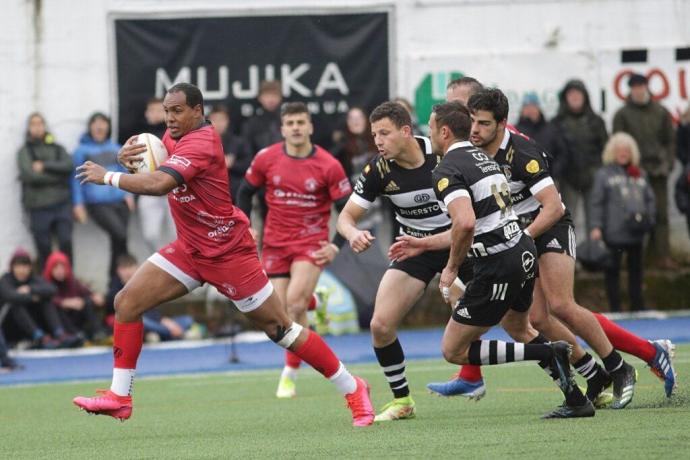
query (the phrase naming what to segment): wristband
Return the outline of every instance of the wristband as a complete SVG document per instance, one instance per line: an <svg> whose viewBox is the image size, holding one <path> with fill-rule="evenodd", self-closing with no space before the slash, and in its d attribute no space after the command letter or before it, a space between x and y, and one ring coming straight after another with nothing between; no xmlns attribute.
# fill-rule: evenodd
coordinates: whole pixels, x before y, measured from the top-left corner
<svg viewBox="0 0 690 460"><path fill-rule="evenodd" d="M106 172L103 180L105 185L109 185L114 187L119 188L119 180L123 173L119 172L113 172L109 171L107 172Z"/></svg>

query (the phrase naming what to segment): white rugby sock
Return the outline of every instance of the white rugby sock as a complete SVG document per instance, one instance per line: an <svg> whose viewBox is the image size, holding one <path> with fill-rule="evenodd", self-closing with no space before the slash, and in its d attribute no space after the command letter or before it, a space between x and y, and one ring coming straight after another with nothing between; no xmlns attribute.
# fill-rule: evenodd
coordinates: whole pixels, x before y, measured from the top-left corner
<svg viewBox="0 0 690 460"><path fill-rule="evenodd" d="M136 370L134 369L113 368L113 377L110 390L118 396L130 396L132 392L134 378Z"/></svg>
<svg viewBox="0 0 690 460"><path fill-rule="evenodd" d="M292 380L296 380L297 378L298 373L298 369L286 365L283 369L281 375L281 379L286 377Z"/></svg>
<svg viewBox="0 0 690 460"><path fill-rule="evenodd" d="M338 371L332 376L329 379L343 395L346 395L355 392L357 387L357 383L353 376L349 372L341 361Z"/></svg>

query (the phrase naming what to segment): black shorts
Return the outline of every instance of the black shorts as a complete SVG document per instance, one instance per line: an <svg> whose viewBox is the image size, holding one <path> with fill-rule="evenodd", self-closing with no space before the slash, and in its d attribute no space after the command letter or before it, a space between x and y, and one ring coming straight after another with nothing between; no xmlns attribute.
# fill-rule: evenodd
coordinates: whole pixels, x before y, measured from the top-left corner
<svg viewBox="0 0 690 460"><path fill-rule="evenodd" d="M389 269L397 269L402 271L414 278L418 279L427 284L432 280L437 273L441 273L448 262L449 254L449 250L440 250L438 251L428 251L400 262L394 261L390 263ZM465 285L473 278L473 261L470 259L465 259L459 270L458 276Z"/></svg>
<svg viewBox="0 0 690 460"><path fill-rule="evenodd" d="M498 324L509 309L521 312L527 312L532 302L533 291L538 273L538 265L536 248L532 239L525 234L515 247L491 256L476 258L474 266L474 278L467 286L465 294L454 307L452 317L456 322L469 325L489 327Z"/></svg>
<svg viewBox="0 0 690 460"><path fill-rule="evenodd" d="M535 244L537 249L537 253L540 257L543 254L551 252L556 253L564 253L574 259L576 258L576 240L574 227L567 222L559 221L553 226L541 235L535 239Z"/></svg>

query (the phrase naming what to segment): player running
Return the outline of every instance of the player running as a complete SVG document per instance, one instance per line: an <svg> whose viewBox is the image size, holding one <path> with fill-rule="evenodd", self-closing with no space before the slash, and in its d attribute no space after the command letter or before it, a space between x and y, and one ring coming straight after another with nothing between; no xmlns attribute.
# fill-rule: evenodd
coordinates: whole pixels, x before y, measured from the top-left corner
<svg viewBox="0 0 690 460"><path fill-rule="evenodd" d="M340 163L327 151L311 142L313 126L307 106L301 102L292 102L284 105L281 111L281 130L285 141L269 146L257 153L239 189L238 207L250 217L253 194L265 187L265 198L268 211L263 234L261 259L267 274L284 304L292 320L308 328L307 309L318 301L314 292L323 267L333 261L339 250L336 244L328 242L329 231L328 226L332 205L336 202L336 208L342 208L351 192L350 183ZM301 359L294 353L286 349L285 363L276 394L277 398L290 398L296 395L296 378Z"/></svg>
<svg viewBox="0 0 690 460"><path fill-rule="evenodd" d="M443 204L436 200L432 189L431 173L438 163L439 157L433 153L429 139L412 135L412 121L408 112L402 105L388 101L376 107L370 116L372 131L379 154L365 166L355 185L355 189L338 217L337 230L350 244L355 253L361 253L369 248L374 238L369 231L357 229L356 225L373 205L378 196L386 196L392 205L403 236L449 239L450 220ZM448 249L435 251L429 251L402 261L393 260L380 282L375 301L374 312L370 325L375 354L388 382L394 399L384 407L374 420L383 421L414 418L415 414L415 403L411 397L405 373L406 368L404 352L396 332L402 320L421 296L431 279L443 269L448 258ZM463 277L467 281L471 276L471 267L468 263L464 268Z"/></svg>
<svg viewBox="0 0 690 460"><path fill-rule="evenodd" d="M528 360L544 362L558 375L557 381L566 398L565 405L571 417L586 417L594 415L594 409L590 401L577 389L571 374L569 361L571 346L566 342L547 343L529 324L528 313L538 272L536 247L533 240L520 229L517 216L512 209L510 187L498 164L468 141L471 123L469 110L457 101L434 106L429 122L433 150L443 155L443 160L433 173L434 192L445 203L452 220L450 256L442 273L439 286L445 298L465 258L470 256L474 261L474 276L464 295L456 304L443 336L442 351L447 361L459 364L489 365ZM525 343L518 343L479 339L482 335L509 315L513 324L520 324ZM559 408L544 418L559 417Z"/></svg>
<svg viewBox="0 0 690 460"><path fill-rule="evenodd" d="M221 141L210 123L204 119L202 93L196 86L185 83L174 84L167 92L164 101L167 129L163 139L170 156L154 173L131 174L107 172L98 164L87 162L77 168L77 177L84 183L106 184L139 194L158 195L167 194L179 238L148 259L115 298L116 318L114 328L114 368L111 388L94 397L75 397L73 403L86 411L125 420L131 416L133 405L131 396L137 361L142 347L143 335L142 313L160 304L180 297L207 281L233 301L238 308L277 344L292 351L331 381L345 397L356 427L370 425L374 417L368 394L368 384L362 379L351 375L329 347L318 335L290 319L280 299L261 266L246 216L233 206L228 190L228 179ZM120 151L121 162L130 168L146 146L136 144L133 136Z"/></svg>

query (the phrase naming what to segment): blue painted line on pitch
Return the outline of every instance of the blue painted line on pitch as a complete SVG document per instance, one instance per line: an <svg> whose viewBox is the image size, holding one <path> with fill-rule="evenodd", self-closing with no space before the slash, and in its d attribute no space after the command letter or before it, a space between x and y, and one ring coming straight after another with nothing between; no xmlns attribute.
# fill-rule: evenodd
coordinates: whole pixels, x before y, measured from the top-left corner
<svg viewBox="0 0 690 460"><path fill-rule="evenodd" d="M173 348L159 349L152 347L143 350L138 363L138 375L145 376L211 372L243 371L283 367L284 351L271 342L235 344L240 363L229 363L230 344L215 344L194 348ZM0 385L10 385L99 379L110 380L112 359L109 351L92 355L72 355L57 357L30 357L18 359L27 369L7 374L0 374ZM667 338L677 343L690 342L690 317L657 320L651 319L617 321L624 327L639 336L652 339ZM443 329L432 329L400 331L399 337L408 360L423 359L441 359L440 347ZM353 335L325 338L342 361L348 364L376 362L368 332ZM510 340L501 329L493 329L485 337L489 339Z"/></svg>

